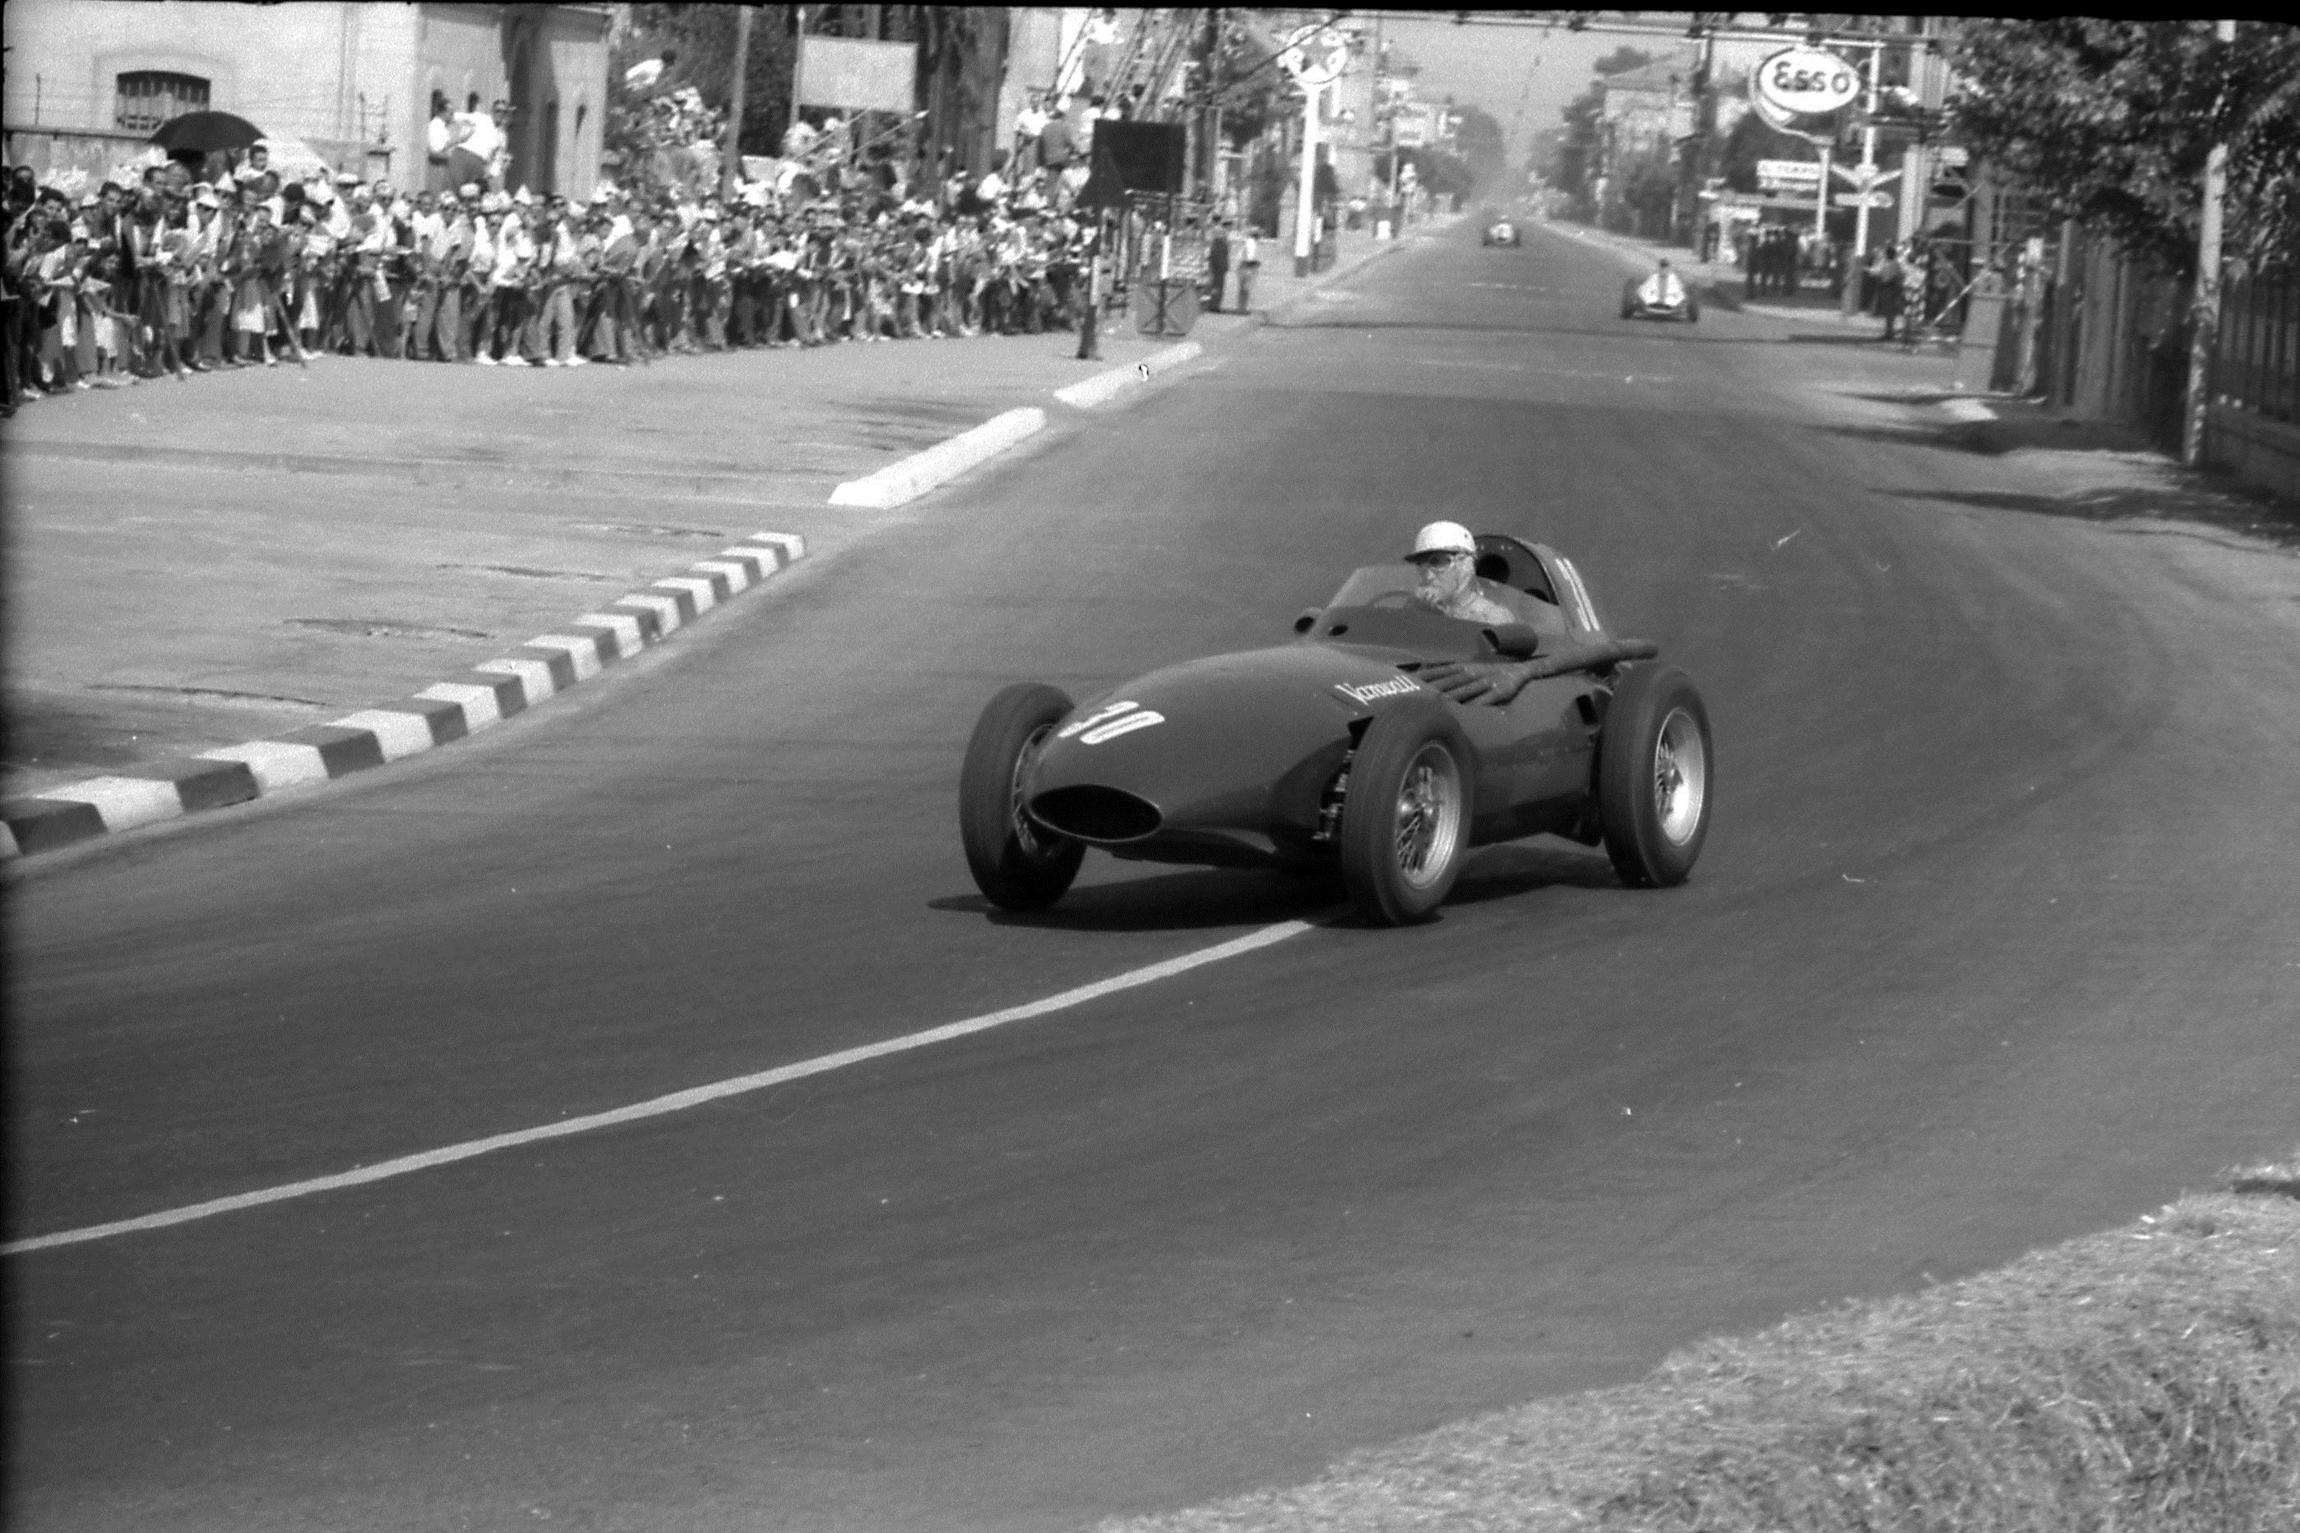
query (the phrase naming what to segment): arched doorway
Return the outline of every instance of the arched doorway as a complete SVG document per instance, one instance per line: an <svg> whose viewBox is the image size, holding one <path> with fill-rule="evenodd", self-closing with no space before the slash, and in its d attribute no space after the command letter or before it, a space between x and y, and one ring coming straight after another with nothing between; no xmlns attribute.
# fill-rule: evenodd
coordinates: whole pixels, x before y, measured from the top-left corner
<svg viewBox="0 0 2300 1533"><path fill-rule="evenodd" d="M522 14L505 20L503 44L510 120L507 130L510 158L505 185L514 189L524 185L540 195L556 190L557 100L549 66L549 50L536 17Z"/></svg>

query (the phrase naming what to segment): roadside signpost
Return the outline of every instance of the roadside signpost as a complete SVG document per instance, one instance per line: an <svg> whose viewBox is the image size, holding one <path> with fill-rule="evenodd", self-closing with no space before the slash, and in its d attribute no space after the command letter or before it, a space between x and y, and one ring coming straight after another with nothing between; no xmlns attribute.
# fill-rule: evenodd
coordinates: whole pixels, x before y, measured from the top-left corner
<svg viewBox="0 0 2300 1533"><path fill-rule="evenodd" d="M1769 54L1751 74L1752 106L1768 125L1817 145L1820 162L1812 180L1816 193L1815 230L1824 238L1828 198L1819 194L1828 181L1832 146L1845 124L1846 111L1862 93L1863 82L1860 73L1834 53L1804 43Z"/></svg>
<svg viewBox="0 0 2300 1533"><path fill-rule="evenodd" d="M1810 161L1762 159L1756 163L1756 173L1760 189L1782 191L1812 191L1818 187L1822 174L1819 163Z"/></svg>
<svg viewBox="0 0 2300 1533"><path fill-rule="evenodd" d="M1295 275L1307 276L1311 268L1313 226L1315 218L1315 180L1320 108L1324 89L1340 80L1348 65L1348 39L1331 26L1320 24L1298 29L1278 59L1302 90L1305 99L1295 241Z"/></svg>

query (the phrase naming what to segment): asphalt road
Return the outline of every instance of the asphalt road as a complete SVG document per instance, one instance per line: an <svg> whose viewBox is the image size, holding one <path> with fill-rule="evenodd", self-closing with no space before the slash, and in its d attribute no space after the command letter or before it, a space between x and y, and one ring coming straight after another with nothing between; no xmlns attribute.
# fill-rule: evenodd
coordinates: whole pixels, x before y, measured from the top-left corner
<svg viewBox="0 0 2300 1533"><path fill-rule="evenodd" d="M2289 1149L2299 1118L2299 664L2283 557L2053 517L2051 491L1919 424L1911 359L1716 310L1694 328L1620 323L1617 266L1543 230L1521 251L1481 249L1467 227L1236 345L1132 410L1064 428L598 684L463 748L10 874L10 1238L83 1228L596 1112L984 1015L1258 932L1265 946L1041 1016L675 1112L336 1191L7 1258L9 1526L26 1529L1057 1529L1309 1475L1344 1451L1533 1395L1633 1379L1672 1346L1845 1297L1903 1290L2141 1212L2238 1158ZM1438 515L1535 536L1573 553L1614 627L1658 641L1703 684L1718 731L1717 820L1701 867L1681 891L1622 891L1600 853L1545 840L1479 852L1440 921L1369 932L1280 878L1090 863L1074 895L1044 919L993 918L972 891L954 833L958 753L977 709L1012 678L1089 688L1165 661L1269 641L1340 579Z"/></svg>

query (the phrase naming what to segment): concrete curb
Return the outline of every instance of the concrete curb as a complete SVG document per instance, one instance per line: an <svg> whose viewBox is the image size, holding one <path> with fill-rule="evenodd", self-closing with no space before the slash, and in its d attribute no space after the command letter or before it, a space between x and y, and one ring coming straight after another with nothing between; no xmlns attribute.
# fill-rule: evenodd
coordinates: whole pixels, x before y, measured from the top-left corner
<svg viewBox="0 0 2300 1533"><path fill-rule="evenodd" d="M1036 407L1021 407L1004 412L971 429L860 479L838 484L830 497L829 504L881 508L898 506L926 494L1042 430L1048 421L1045 411Z"/></svg>
<svg viewBox="0 0 2300 1533"><path fill-rule="evenodd" d="M0 804L0 859L35 854L130 828L322 783L467 737L599 674L604 667L664 641L671 633L804 557L804 539L794 533L756 533L743 543L618 599L465 674L439 682L412 696L278 736L147 763Z"/></svg>
<svg viewBox="0 0 2300 1533"><path fill-rule="evenodd" d="M1117 368L1055 391L1053 398L1076 409L1092 408L1107 401L1131 384L1149 382L1157 375L1202 355L1204 347L1199 342L1185 341L1158 351L1131 366Z"/></svg>

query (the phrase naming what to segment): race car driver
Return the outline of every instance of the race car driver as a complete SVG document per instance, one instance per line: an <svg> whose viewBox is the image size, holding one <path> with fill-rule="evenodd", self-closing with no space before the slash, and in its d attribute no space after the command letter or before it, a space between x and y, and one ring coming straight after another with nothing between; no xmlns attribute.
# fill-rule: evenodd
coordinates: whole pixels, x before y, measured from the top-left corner
<svg viewBox="0 0 2300 1533"><path fill-rule="evenodd" d="M1505 624L1517 621L1517 615L1482 592L1475 570L1475 540L1467 528L1457 522L1440 520L1421 527L1407 558L1420 569L1420 581L1413 595L1414 602L1448 617L1486 624Z"/></svg>
<svg viewBox="0 0 2300 1533"><path fill-rule="evenodd" d="M1673 309L1684 305L1686 295L1682 281L1674 271L1668 258L1659 259L1657 270L1645 279L1637 291L1641 304L1656 308Z"/></svg>
<svg viewBox="0 0 2300 1533"><path fill-rule="evenodd" d="M1646 641L1576 636L1542 644L1543 653L1523 661L1440 661L1419 671L1418 679L1457 703L1508 704L1533 680L1573 671L1599 669L1624 661L1653 657L1659 649ZM1408 558L1422 569L1421 579L1412 600L1448 616L1494 626L1521 622L1519 615L1484 593L1475 572L1475 540L1462 524L1439 520L1420 529Z"/></svg>

